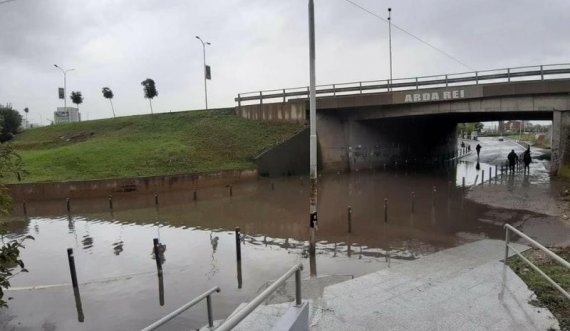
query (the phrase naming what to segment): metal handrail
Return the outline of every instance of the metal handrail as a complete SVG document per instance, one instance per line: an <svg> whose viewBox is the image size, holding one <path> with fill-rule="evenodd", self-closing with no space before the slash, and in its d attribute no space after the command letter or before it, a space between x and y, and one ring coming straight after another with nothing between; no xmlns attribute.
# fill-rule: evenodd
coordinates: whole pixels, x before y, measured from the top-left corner
<svg viewBox="0 0 570 331"><path fill-rule="evenodd" d="M301 295L301 271L304 266L300 263L291 268L271 285L241 309L229 317L214 330L219 331L227 331L231 330L236 326L264 301L284 283L290 277L295 273L296 299L296 305L298 306L302 304Z"/></svg>
<svg viewBox="0 0 570 331"><path fill-rule="evenodd" d="M570 294L535 265L529 260L525 257L517 250L509 244L510 242L510 238L509 231L511 231L523 238L537 248L541 250L568 269L570 269L570 263L536 241L532 239L526 235L509 224L505 224L506 235L505 240L505 252L504 269L507 265L507 260L509 252L509 248L513 250L522 260L528 264L537 272L542 276L552 285L563 294L566 298L570 299Z"/></svg>
<svg viewBox="0 0 570 331"><path fill-rule="evenodd" d="M473 82L477 84L482 81L504 79L509 82L514 78L539 76L542 81L546 75L570 74L570 63L558 64L532 66L528 66L468 72L456 73L455 74L422 76L388 80L384 80L353 82L333 84L318 85L316 91L317 95L321 94L331 94L336 95L340 92L356 92L361 93L365 91L385 89L387 91L394 88L405 89L418 89L419 86L446 85L458 83ZM296 87L294 88L266 90L241 93L234 99L240 106L242 101L246 101L281 98L284 100L288 97L308 97L308 92L307 87ZM363 83L377 83L373 85L363 85ZM517 71L523 69L528 69L531 68L535 70ZM565 68L553 68L553 67L565 66ZM341 87L347 85L355 85L357 86Z"/></svg>
<svg viewBox="0 0 570 331"><path fill-rule="evenodd" d="M214 326L213 321L212 307L211 300L210 296L215 292L220 292L220 288L216 286L217 287L212 288L170 313L148 326L141 330L144 331L149 331L154 330L159 327L171 320L183 312L205 299L207 300L208 322L209 327L211 328Z"/></svg>

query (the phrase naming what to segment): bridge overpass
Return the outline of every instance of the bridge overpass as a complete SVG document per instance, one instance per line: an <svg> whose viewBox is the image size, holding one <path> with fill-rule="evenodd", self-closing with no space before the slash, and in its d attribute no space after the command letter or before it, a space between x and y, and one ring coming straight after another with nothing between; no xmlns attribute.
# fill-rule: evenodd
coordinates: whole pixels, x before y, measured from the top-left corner
<svg viewBox="0 0 570 331"><path fill-rule="evenodd" d="M481 121L515 120L552 120L553 130L551 173L558 174L562 164L570 164L570 146L567 142L570 125L570 64L557 64L483 71L379 81L322 85L317 87L317 125L320 161L325 170L351 170L382 166L386 164L432 158L436 154L447 154L455 151L457 134L456 129L458 123ZM240 93L236 99L236 113L244 118L272 121L293 121L305 123L308 118L308 87L288 89Z"/></svg>

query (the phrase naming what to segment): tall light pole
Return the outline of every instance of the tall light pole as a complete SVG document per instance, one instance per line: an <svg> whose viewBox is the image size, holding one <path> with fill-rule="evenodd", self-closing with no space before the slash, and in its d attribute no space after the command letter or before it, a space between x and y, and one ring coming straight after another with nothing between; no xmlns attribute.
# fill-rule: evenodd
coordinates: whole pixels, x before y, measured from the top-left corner
<svg viewBox="0 0 570 331"><path fill-rule="evenodd" d="M309 253L314 256L316 252L315 241L315 232L317 228L317 144L316 119L316 94L315 88L316 82L315 59L315 38L314 15L314 0L309 0L308 8L309 16L309 34L310 68L309 110L310 124L310 210L310 234ZM312 273L312 276L316 275L316 270Z"/></svg>
<svg viewBox="0 0 570 331"><path fill-rule="evenodd" d="M199 36L196 36L197 39L202 43L203 49L203 54L204 74L204 79L205 99L205 104L206 110L208 109L207 92L207 78L206 59L206 47L207 45L211 45L211 43L206 41L206 42L202 40Z"/></svg>
<svg viewBox="0 0 570 331"><path fill-rule="evenodd" d="M66 102L67 98L66 85L66 76L67 72L73 71L75 70L74 68L70 69L64 69L56 64L53 65L60 70L63 74L64 78L64 105L65 111L69 111L67 109ZM68 119L70 122L70 116L68 112Z"/></svg>
<svg viewBox="0 0 570 331"><path fill-rule="evenodd" d="M391 34L391 8L388 8L388 14L389 32L389 49L390 73L390 87L392 84L392 53ZM391 90L391 88L388 89Z"/></svg>

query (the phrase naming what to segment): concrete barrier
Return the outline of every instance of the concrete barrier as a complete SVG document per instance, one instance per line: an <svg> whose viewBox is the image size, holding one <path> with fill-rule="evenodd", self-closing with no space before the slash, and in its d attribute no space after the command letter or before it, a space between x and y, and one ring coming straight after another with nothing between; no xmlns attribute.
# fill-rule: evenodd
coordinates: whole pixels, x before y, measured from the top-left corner
<svg viewBox="0 0 570 331"><path fill-rule="evenodd" d="M11 184L7 185L10 194L15 201L27 201L53 199L80 198L106 197L112 194L135 192L140 193L151 193L167 191L184 190L227 185L257 178L257 170L230 170L225 171L206 173L126 178L78 181Z"/></svg>

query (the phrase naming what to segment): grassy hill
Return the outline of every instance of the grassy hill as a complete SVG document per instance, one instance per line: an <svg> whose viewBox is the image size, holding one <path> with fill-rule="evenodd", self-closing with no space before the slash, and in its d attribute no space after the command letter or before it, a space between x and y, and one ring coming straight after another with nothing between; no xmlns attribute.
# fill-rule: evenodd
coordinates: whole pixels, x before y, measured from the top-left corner
<svg viewBox="0 0 570 331"><path fill-rule="evenodd" d="M196 111L134 116L57 125L27 130L17 135L13 143L25 164L25 168L29 173L22 181L27 182L78 180L190 173L236 169L256 168L253 157L270 146L286 139L302 129L301 125L285 123L272 123L248 120L235 116L232 110L218 110L214 111ZM16 178L10 178L8 182L16 182Z"/></svg>

